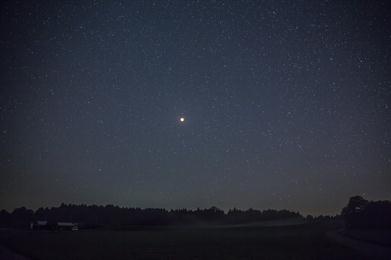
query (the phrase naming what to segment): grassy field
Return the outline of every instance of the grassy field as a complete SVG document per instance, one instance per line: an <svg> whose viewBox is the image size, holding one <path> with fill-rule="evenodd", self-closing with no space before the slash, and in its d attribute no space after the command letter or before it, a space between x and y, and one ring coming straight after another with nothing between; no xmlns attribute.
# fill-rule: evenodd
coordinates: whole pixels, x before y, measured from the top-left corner
<svg viewBox="0 0 391 260"><path fill-rule="evenodd" d="M259 227L213 228L159 228L129 231L115 231L101 230L66 232L25 231L6 230L0 231L0 243L17 252L33 259L116 259L258 259L363 259L351 250L334 243L326 238L322 227L297 226L295 227Z"/></svg>

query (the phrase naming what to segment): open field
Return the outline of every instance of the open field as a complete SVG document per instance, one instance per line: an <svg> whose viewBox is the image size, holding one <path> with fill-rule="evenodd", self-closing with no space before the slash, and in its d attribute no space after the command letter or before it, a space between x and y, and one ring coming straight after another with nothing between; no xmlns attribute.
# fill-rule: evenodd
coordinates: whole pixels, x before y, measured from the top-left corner
<svg viewBox="0 0 391 260"><path fill-rule="evenodd" d="M362 241L389 247L391 247L391 230L387 229L354 229L344 233L344 235L345 235L351 238Z"/></svg>
<svg viewBox="0 0 391 260"><path fill-rule="evenodd" d="M0 231L0 242L7 247L21 254L34 259L176 259L353 259L363 259L352 250L339 245L327 239L324 232L321 228L302 226L294 227L252 227L230 228L157 228L133 231L115 231L101 230L69 232L22 231L6 230Z"/></svg>

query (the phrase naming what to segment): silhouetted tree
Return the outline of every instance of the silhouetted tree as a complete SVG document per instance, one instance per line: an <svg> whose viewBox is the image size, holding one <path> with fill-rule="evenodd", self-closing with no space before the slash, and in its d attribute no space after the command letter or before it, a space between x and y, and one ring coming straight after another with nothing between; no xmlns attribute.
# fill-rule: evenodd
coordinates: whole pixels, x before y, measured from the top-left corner
<svg viewBox="0 0 391 260"><path fill-rule="evenodd" d="M23 228L29 227L29 223L34 219L34 214L33 210L27 209L24 207L19 207L21 208L16 208L11 214L11 226L18 227L25 227Z"/></svg>
<svg viewBox="0 0 391 260"><path fill-rule="evenodd" d="M360 196L355 196L350 198L348 205L344 207L341 214L344 219L345 223L345 227L348 229L359 228L391 228L391 201L368 201Z"/></svg>
<svg viewBox="0 0 391 260"><path fill-rule="evenodd" d="M5 210L1 210L0 213L0 227L7 227L11 225L11 217L10 213Z"/></svg>

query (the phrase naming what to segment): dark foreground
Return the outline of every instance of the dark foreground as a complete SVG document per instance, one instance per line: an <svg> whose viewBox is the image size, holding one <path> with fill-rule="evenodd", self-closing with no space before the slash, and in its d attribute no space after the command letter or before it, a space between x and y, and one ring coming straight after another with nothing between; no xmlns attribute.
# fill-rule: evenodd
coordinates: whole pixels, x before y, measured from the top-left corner
<svg viewBox="0 0 391 260"><path fill-rule="evenodd" d="M295 227L274 227L188 228L148 228L141 230L118 231L98 230L68 232L26 231L4 230L0 231L0 243L15 252L33 259L146 259L365 259L353 250L335 243L327 237L323 228L312 226L297 226Z"/></svg>

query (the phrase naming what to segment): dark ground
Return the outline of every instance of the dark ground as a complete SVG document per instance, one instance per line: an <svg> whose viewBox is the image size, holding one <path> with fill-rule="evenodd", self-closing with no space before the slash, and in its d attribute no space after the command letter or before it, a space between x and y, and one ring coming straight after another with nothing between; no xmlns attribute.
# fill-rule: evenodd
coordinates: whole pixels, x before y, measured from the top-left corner
<svg viewBox="0 0 391 260"><path fill-rule="evenodd" d="M167 259L366 259L351 249L341 246L326 237L324 228L313 226L302 226L291 227L244 227L218 228L214 227L182 228L146 228L142 230L124 231L94 230L60 232L38 231L4 230L0 231L0 243L16 252L34 259Z"/></svg>

